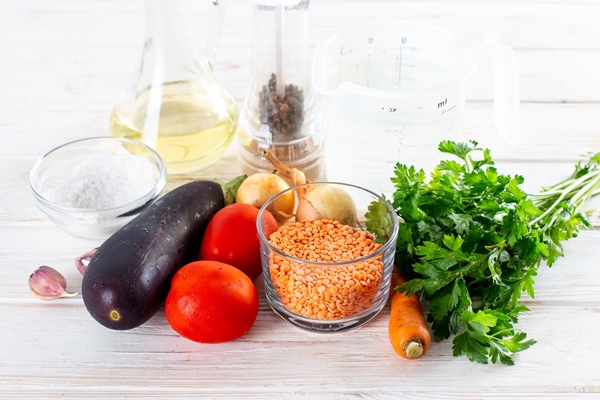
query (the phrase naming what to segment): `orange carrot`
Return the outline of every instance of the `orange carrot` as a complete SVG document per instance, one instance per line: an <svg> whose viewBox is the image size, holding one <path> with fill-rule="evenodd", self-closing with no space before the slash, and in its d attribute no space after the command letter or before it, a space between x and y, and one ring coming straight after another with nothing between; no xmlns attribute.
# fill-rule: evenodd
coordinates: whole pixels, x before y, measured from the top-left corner
<svg viewBox="0 0 600 400"><path fill-rule="evenodd" d="M429 329L423 314L420 302L417 295L407 296L405 292L400 293L396 290L396 286L403 284L407 282L395 265L392 277L391 308L391 312L388 330L391 344L397 354L408 359L417 359L424 355L428 350L431 340Z"/></svg>

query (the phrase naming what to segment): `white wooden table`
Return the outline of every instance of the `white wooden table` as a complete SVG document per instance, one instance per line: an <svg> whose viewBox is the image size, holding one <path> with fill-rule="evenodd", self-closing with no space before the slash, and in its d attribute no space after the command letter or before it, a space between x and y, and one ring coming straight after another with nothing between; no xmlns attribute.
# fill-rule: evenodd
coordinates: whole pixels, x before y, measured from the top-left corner
<svg viewBox="0 0 600 400"><path fill-rule="evenodd" d="M25 398L220 398L305 398L309 399L398 398L543 398L600 397L600 255L600 232L586 231L566 244L566 255L552 269L542 268L537 278L535 299L524 299L531 310L517 324L539 343L514 358L516 366L481 365L451 356L451 341L434 342L425 358L409 362L394 355L387 338L388 308L364 328L343 334L312 334L293 328L275 316L266 303L260 282L261 307L256 323L249 333L237 341L216 345L202 345L181 338L169 326L161 311L141 328L120 332L104 329L89 316L80 297L44 302L33 297L27 286L28 275L40 265L51 265L65 275L72 291L79 291L81 279L72 259L100 243L72 238L51 224L34 205L28 184L28 172L36 159L51 148L74 139L108 134L108 116L117 96L128 83L144 38L143 0L0 0L0 271L0 399ZM311 3L311 45L337 27L364 18L390 17L426 21L459 33L477 30L491 30L516 51L521 62L522 140L516 148L503 144L492 128L491 80L478 75L473 78L461 136L476 139L491 150L501 172L525 175L527 189L533 191L569 175L580 154L600 150L600 0L329 1L322 0ZM217 76L241 104L250 74L250 20L246 1L231 0L215 68ZM195 175L170 177L169 189L193 178L231 178L239 173L234 145L219 163ZM198 31L202 32L204 14L198 11ZM593 212L593 223L600 226L599 213Z"/></svg>

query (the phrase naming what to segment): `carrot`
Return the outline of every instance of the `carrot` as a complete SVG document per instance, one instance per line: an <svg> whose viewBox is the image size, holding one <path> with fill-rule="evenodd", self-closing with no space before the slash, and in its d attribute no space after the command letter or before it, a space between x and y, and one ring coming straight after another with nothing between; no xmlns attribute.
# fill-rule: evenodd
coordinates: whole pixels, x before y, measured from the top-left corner
<svg viewBox="0 0 600 400"><path fill-rule="evenodd" d="M422 357L428 350L431 340L429 329L423 314L418 295L406 296L405 292L400 293L396 290L396 286L403 284L407 282L395 265L392 277L391 312L389 323L388 331L391 344L397 354L408 359L416 359Z"/></svg>

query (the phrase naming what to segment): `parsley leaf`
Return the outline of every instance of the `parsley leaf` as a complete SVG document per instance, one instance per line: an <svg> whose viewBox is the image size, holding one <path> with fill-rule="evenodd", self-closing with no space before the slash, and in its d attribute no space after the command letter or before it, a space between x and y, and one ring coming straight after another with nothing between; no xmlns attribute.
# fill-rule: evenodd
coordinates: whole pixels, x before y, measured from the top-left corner
<svg viewBox="0 0 600 400"><path fill-rule="evenodd" d="M470 360L486 364L490 360L493 364L499 361L506 365L514 365L510 355L525 350L535 344L534 340L526 340L526 334L522 332L515 333L510 318L506 315L500 312L492 310L480 310L476 313L466 311L461 314L460 321L465 324L465 331L453 338L453 356L465 354Z"/></svg>
<svg viewBox="0 0 600 400"><path fill-rule="evenodd" d="M372 201L368 207L368 211L364 214L367 219L366 223L366 227L368 231L374 234L377 243L385 243L392 235L394 221L392 219L389 215L389 210L387 205L382 201Z"/></svg>

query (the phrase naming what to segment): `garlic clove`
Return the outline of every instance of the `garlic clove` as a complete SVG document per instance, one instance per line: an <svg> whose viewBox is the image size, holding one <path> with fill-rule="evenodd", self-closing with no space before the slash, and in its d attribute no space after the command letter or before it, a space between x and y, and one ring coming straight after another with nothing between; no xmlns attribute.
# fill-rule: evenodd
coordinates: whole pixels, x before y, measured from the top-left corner
<svg viewBox="0 0 600 400"><path fill-rule="evenodd" d="M95 248L91 250L80 256L75 259L75 263L76 267L78 270L82 275L84 274L91 259L98 249L99 248Z"/></svg>
<svg viewBox="0 0 600 400"><path fill-rule="evenodd" d="M52 268L47 266L41 266L29 276L29 287L35 296L43 300L51 300L63 297L72 297L78 294L76 293L66 293L66 280L59 272Z"/></svg>

